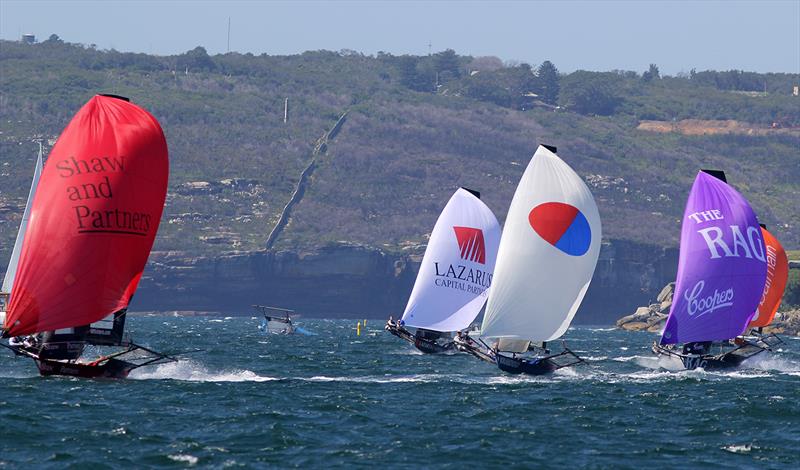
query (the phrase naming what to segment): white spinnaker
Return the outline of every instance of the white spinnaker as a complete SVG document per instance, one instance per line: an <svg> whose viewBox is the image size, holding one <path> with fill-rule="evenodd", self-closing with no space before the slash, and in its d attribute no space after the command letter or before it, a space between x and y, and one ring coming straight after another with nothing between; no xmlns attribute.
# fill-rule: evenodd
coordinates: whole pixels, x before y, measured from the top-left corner
<svg viewBox="0 0 800 470"><path fill-rule="evenodd" d="M42 171L43 163L42 147L40 142L39 147L39 152L35 168L32 182L26 206L20 224L19 229L5 276L3 282L1 292L11 293L13 286L26 229L28 224L30 211L31 207Z"/></svg>
<svg viewBox="0 0 800 470"><path fill-rule="evenodd" d="M491 284L501 232L498 221L490 209L479 199L465 189L458 189L450 199L435 224L413 289L402 318L408 326L445 332L458 331L468 327L478 314L486 301L488 288Z"/></svg>
<svg viewBox="0 0 800 470"><path fill-rule="evenodd" d="M540 145L524 172L511 203L504 227L493 281L482 326L482 337L542 341L556 340L567 330L589 286L599 256L601 235L601 222L593 196L581 178L552 151ZM591 232L588 250L580 256L570 255L544 240L533 228L529 219L530 212L542 203L564 203L575 207L584 215Z"/></svg>

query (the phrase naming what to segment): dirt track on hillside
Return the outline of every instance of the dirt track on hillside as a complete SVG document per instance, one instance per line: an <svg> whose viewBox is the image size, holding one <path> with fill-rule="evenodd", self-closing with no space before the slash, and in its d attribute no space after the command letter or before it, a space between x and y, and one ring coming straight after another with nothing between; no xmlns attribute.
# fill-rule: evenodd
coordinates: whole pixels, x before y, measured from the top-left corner
<svg viewBox="0 0 800 470"><path fill-rule="evenodd" d="M759 126L753 124L732 120L706 120L689 119L674 122L668 121L641 121L636 129L652 132L665 133L673 132L688 135L700 135L733 134L761 136L772 135L789 135L800 136L800 128L796 127L792 128L775 128Z"/></svg>

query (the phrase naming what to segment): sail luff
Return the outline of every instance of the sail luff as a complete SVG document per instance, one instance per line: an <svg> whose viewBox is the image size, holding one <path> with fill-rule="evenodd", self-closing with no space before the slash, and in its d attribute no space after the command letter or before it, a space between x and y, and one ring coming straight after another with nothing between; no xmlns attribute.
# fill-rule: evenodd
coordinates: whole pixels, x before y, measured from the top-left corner
<svg viewBox="0 0 800 470"><path fill-rule="evenodd" d="M478 314L486 301L487 291L491 284L495 261L500 238L500 225L491 210L481 201L467 190L459 189L452 196L440 215L433 229L411 294L402 318L407 326L443 332L458 331L468 327Z"/></svg>
<svg viewBox="0 0 800 470"><path fill-rule="evenodd" d="M41 141L39 144L39 150L31 185L28 197L12 252L3 282L0 291L11 294L16 274L20 255L30 215L31 208L43 167L43 154Z"/></svg>
<svg viewBox="0 0 800 470"><path fill-rule="evenodd" d="M567 330L588 288L599 256L601 233L600 217L593 196L581 178L551 150L540 145L524 172L510 205L498 254L498 260L482 326L482 336L509 340L550 341L559 338Z"/></svg>

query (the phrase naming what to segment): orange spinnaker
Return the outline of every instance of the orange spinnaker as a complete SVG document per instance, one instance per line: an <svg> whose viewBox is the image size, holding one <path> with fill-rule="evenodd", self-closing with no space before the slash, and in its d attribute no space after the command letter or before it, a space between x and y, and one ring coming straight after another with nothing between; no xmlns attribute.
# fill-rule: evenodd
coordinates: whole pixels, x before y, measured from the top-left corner
<svg viewBox="0 0 800 470"><path fill-rule="evenodd" d="M785 250L776 238L768 231L762 227L762 235L766 246L767 270L767 276L764 290L761 301L757 309L756 313L748 327L760 327L767 326L773 319L780 305L787 282L788 278L788 259Z"/></svg>

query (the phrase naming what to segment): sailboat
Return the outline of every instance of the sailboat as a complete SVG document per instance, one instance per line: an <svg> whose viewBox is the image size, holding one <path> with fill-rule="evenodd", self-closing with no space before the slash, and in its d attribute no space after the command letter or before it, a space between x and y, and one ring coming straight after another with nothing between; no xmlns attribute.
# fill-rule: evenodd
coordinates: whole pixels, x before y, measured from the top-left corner
<svg viewBox="0 0 800 470"><path fill-rule="evenodd" d="M752 334L760 337L762 341L773 342L772 337L782 342L775 334L762 335L763 328L769 325L774 318L781 303L788 280L789 263L785 250L776 237L768 231L765 225L761 224L761 231L765 246L765 252L767 268L767 274L764 288L761 299L754 315L748 326Z"/></svg>
<svg viewBox="0 0 800 470"><path fill-rule="evenodd" d="M716 170L700 170L690 191L682 223L678 271L673 303L659 342L653 344L652 351L659 356L678 358L686 369L703 368L707 370L735 367L741 364L744 360L771 348L769 340L748 341L740 337L745 331L763 296L767 272L765 245L756 215L746 199L727 183L724 172ZM682 349L677 348L678 343L683 343Z"/></svg>
<svg viewBox="0 0 800 470"><path fill-rule="evenodd" d="M289 315L295 312L289 309L259 305L252 306L263 315L264 319L259 327L259 329L267 333L278 334L291 334L295 333L296 329ZM277 315L272 313L277 311Z"/></svg>
<svg viewBox="0 0 800 470"><path fill-rule="evenodd" d="M441 213L433 229L413 288L402 317L395 322L391 317L385 327L387 331L413 344L419 350L426 353L442 353L453 349L452 333L466 329L474 321L486 302L487 292L491 286L501 231L498 221L492 212L480 199L480 193L460 187L452 196Z"/></svg>
<svg viewBox="0 0 800 470"><path fill-rule="evenodd" d="M504 372L539 375L584 362L564 344L562 352L551 353L546 343L561 337L567 330L582 301L592 279L600 251L601 221L594 198L584 182L556 153L556 147L540 145L525 170L510 205L500 244L496 268L479 336L464 335L455 339L458 348L488 362L494 362Z"/></svg>
<svg viewBox="0 0 800 470"><path fill-rule="evenodd" d="M156 235L165 200L168 175L168 152L163 132L154 117L125 98L112 95L96 95L83 106L62 133L42 169L40 156L25 215L18 235L19 251L12 258L4 283L8 281L9 305L2 327L2 337L10 340L4 346L18 355L33 359L42 375L124 378L135 368L177 359L132 342L123 332L127 308L136 289ZM83 356L88 345L98 349L113 348L112 352L87 360Z"/></svg>

